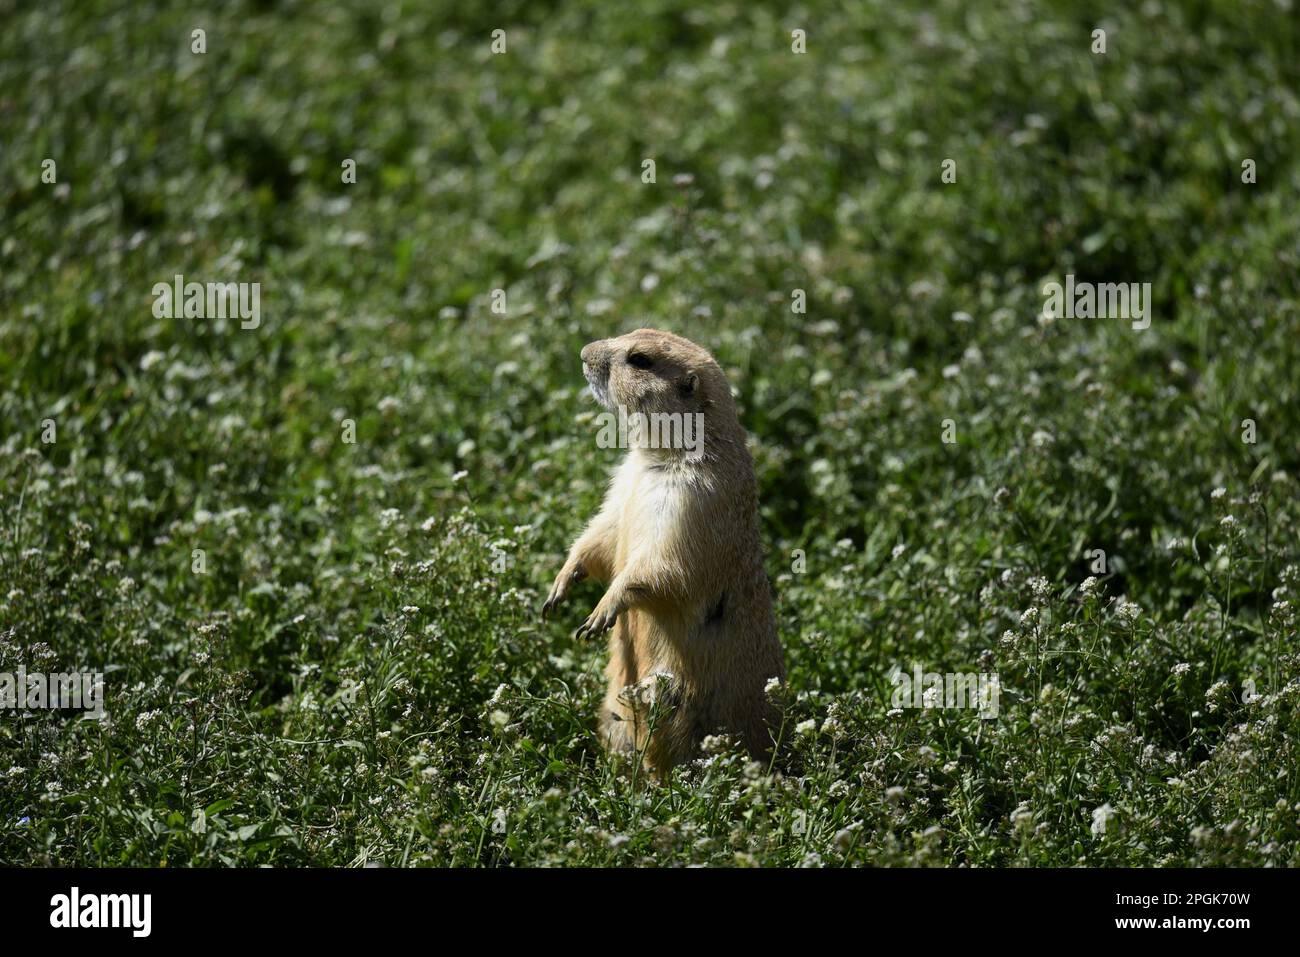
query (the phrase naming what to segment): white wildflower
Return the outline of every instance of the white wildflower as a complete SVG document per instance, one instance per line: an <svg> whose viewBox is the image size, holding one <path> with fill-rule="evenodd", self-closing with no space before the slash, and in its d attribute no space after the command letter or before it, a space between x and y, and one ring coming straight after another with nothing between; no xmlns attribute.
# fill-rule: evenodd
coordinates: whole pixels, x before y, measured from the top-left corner
<svg viewBox="0 0 1300 957"><path fill-rule="evenodd" d="M1108 802L1093 810L1092 814L1091 833L1096 837L1101 837L1105 835L1109 822L1118 814Z"/></svg>

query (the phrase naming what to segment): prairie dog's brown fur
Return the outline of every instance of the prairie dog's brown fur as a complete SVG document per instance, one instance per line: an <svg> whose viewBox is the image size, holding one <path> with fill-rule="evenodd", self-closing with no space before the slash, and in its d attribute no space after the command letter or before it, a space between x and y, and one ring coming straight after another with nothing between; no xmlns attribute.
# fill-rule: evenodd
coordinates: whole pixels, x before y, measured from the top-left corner
<svg viewBox="0 0 1300 957"><path fill-rule="evenodd" d="M584 372L598 401L613 412L703 414L702 445L688 450L632 446L615 473L601 509L573 545L543 608L544 616L566 599L572 584L589 576L608 583L604 595L577 634L598 634L611 630L608 688L601 715L601 734L609 750L641 752L657 777L691 756L704 735L726 731L737 735L754 757L769 754L780 716L764 691L769 678L784 679L784 668L761 551L754 471L728 382L709 352L683 337L652 329L641 329L619 337L591 342L581 352ZM651 703L657 696L656 725L650 730Z"/></svg>

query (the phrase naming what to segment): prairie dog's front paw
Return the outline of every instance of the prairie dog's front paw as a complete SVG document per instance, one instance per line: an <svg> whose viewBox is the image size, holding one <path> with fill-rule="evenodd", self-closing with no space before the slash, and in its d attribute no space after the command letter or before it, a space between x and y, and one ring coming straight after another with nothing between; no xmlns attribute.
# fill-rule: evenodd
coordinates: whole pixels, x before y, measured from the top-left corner
<svg viewBox="0 0 1300 957"><path fill-rule="evenodd" d="M549 595L542 608L542 617L544 621L552 611L567 599L572 584L584 580L587 576L587 571L580 562L566 563L557 577L552 587Z"/></svg>
<svg viewBox="0 0 1300 957"><path fill-rule="evenodd" d="M618 617L625 609L620 597L611 591L607 591L589 617L576 631L574 637L593 636L602 634L612 629Z"/></svg>

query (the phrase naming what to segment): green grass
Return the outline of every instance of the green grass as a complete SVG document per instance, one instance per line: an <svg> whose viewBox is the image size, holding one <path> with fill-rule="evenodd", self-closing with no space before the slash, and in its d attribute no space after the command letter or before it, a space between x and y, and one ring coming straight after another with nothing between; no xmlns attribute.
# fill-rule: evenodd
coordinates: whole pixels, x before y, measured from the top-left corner
<svg viewBox="0 0 1300 957"><path fill-rule="evenodd" d="M693 5L676 2L218 4L213 9L7 0L0 16L0 670L105 670L109 720L0 711L0 862L91 865L626 864L1296 865L1299 861L1300 501L1300 23L1277 2L1145 3L1095 20L1089 3L937 3L929 13L883 2ZM614 453L597 448L577 356L582 343L643 325L673 329L711 348L729 373L754 444L767 557L789 669L789 758L771 774L726 745L658 789L632 782L602 756L595 729L604 647L570 637L601 591L589 582L550 624L537 612L569 542L598 504ZM1070 274L1097 282L1152 282L1155 318L1145 333L1116 318L1040 321L1044 283ZM998 673L1003 691L996 721L963 710L890 710L890 668ZM262 324L153 317L151 288L179 273L198 281L260 281ZM1108 567L1084 593L1091 549L1104 549ZM207 30L207 54L189 52L194 27ZM508 53L489 53L494 28L507 30ZM1107 54L1089 52L1096 26L1107 29ZM791 53L793 28L807 30L808 53ZM657 184L641 183L642 159L657 160ZM58 184L41 183L43 159L56 159Z"/></svg>

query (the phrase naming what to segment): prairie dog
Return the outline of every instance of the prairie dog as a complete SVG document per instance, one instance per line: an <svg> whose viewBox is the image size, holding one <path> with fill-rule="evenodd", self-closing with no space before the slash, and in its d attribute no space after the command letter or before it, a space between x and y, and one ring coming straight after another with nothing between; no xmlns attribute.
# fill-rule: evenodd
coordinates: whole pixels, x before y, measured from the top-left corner
<svg viewBox="0 0 1300 957"><path fill-rule="evenodd" d="M691 758L704 735L725 731L737 735L755 758L769 754L779 727L780 713L764 690L769 679L786 677L760 545L754 469L723 369L705 349L682 337L658 330L640 329L619 337L591 342L580 351L584 373L598 402L616 414L621 406L629 417L675 414L658 420L683 422L691 448L656 447L653 437L633 429L629 451L614 473L601 509L574 543L542 609L543 618L567 598L572 584L589 577L608 583L604 595L575 636L610 633L607 689L600 717L601 736L610 751L641 753L655 777L663 778L674 765Z"/></svg>

